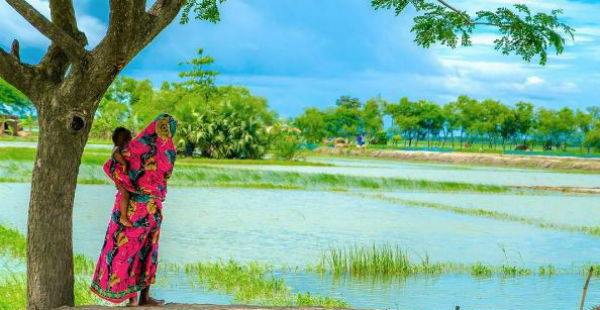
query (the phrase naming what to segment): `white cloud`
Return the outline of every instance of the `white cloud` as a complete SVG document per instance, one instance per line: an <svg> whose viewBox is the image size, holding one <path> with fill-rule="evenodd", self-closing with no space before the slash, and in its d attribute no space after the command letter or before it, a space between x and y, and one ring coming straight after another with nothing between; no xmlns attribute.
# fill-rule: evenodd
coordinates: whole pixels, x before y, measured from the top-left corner
<svg viewBox="0 0 600 310"><path fill-rule="evenodd" d="M525 84L528 85L540 85L545 83L546 81L543 79L537 76L531 76L527 78Z"/></svg>
<svg viewBox="0 0 600 310"><path fill-rule="evenodd" d="M576 30L575 34L576 36L580 34L591 36L593 36L600 37L600 29L595 27L588 27L584 26L582 27L576 27L575 30Z"/></svg>
<svg viewBox="0 0 600 310"><path fill-rule="evenodd" d="M471 40L473 45L478 45L493 46L495 45L494 40L498 38L498 35L493 34L489 33L485 33L483 34L475 34L471 36Z"/></svg>
<svg viewBox="0 0 600 310"><path fill-rule="evenodd" d="M454 58L444 58L442 57L438 59L442 65L448 69L455 71L460 75L470 75L474 74L486 76L508 75L523 74L529 71L524 64L515 62L485 61L472 61Z"/></svg>
<svg viewBox="0 0 600 310"><path fill-rule="evenodd" d="M20 43L30 45L36 47L45 47L49 44L49 40L42 35L9 5L4 1L0 1L0 30L0 43L9 46L14 38L20 41ZM39 0L31 0L27 2L30 4L40 12L47 17L49 17L50 13L48 2Z"/></svg>
<svg viewBox="0 0 600 310"><path fill-rule="evenodd" d="M98 44L101 41L105 34L108 27L98 19L94 17L87 15L83 15L78 17L78 28L85 33L88 40L88 48L92 48Z"/></svg>
<svg viewBox="0 0 600 310"><path fill-rule="evenodd" d="M9 5L4 1L0 1L0 37L0 43L8 47L15 38L21 42L21 48L25 48L32 47L45 49L50 44L50 40L48 39L36 29L32 26L19 14ZM82 15L78 17L78 25L80 29L86 33L90 46L95 46L102 38L106 31L106 26L98 18L88 15ZM48 1L42 0L28 0L27 2L46 17L50 19L50 11Z"/></svg>

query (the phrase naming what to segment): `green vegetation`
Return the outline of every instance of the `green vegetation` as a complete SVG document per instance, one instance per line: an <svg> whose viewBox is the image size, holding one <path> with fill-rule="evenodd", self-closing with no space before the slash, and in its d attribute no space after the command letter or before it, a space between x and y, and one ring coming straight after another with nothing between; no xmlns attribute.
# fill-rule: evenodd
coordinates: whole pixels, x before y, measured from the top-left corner
<svg viewBox="0 0 600 310"><path fill-rule="evenodd" d="M26 258L26 238L22 236L18 230L6 226L0 225L0 255L6 255L17 258Z"/></svg>
<svg viewBox="0 0 600 310"><path fill-rule="evenodd" d="M348 307L349 305L342 301L318 295L314 296L308 292L305 294L300 293L294 294L291 292L290 288L286 286L283 279L277 279L272 273L271 267L254 263L243 265L232 260L225 262L221 261L217 262L189 264L185 266L186 273L196 275L199 281L207 286L211 289L233 295L236 302L256 304L267 306L317 306L329 308L337 308Z"/></svg>
<svg viewBox="0 0 600 310"><path fill-rule="evenodd" d="M179 122L176 143L180 154L187 156L198 156L210 158L248 158L252 159L261 158L267 150L270 140L267 128L275 123L276 113L269 109L265 98L252 95L247 88L232 86L216 86L214 80L218 73L207 69L214 61L211 57L203 55L201 48L196 58L182 63L186 67L180 74L183 82L170 84L165 82L159 90L155 90L149 80L139 81L125 77L117 78L101 100L91 132L92 137L109 138L114 127L125 126L136 132L140 130L160 113L169 113L175 116Z"/></svg>
<svg viewBox="0 0 600 310"><path fill-rule="evenodd" d="M370 195L359 195L362 197L372 197L390 202L399 203L405 205L432 209L452 212L465 215L485 217L499 220L515 222L535 226L540 228L588 234L595 236L600 236L600 226L580 226L551 223L546 222L540 219L523 217L518 216L502 212L480 209L458 207L436 203L432 203L395 198L386 197L380 194L374 195Z"/></svg>
<svg viewBox="0 0 600 310"><path fill-rule="evenodd" d="M14 87L2 79L0 77L0 115L5 114L22 114L25 112L30 112L33 108L32 103L28 100L26 96L19 91Z"/></svg>
<svg viewBox="0 0 600 310"><path fill-rule="evenodd" d="M532 269L506 264L497 267L477 263L470 265L451 263L431 263L427 254L417 262L411 260L407 251L397 246L385 245L357 246L345 248L331 248L325 252L315 267L297 268L288 268L292 271L305 271L321 273L331 273L335 276L372 277L399 277L436 275L448 273L464 273L476 277L490 277L494 276L509 277L538 275L539 276L551 276L558 273L570 273L574 270L558 270L552 265L539 266L536 272ZM204 262L183 265L163 263L158 267L162 270L182 270L196 281L212 290L232 295L236 302L270 306L316 306L330 308L348 307L349 305L343 301L324 296L292 292L283 279L274 276L274 267L256 262L242 263L231 260L226 261ZM26 275L3 268L0 278L0 310L24 309L26 304ZM75 285L76 305L105 303L91 293L88 288L88 282L95 264L83 255L75 255L76 281ZM25 263L25 247L26 239L15 229L0 225L0 255L8 255ZM575 271L584 274L590 266L584 266ZM600 275L600 267L596 266L596 276Z"/></svg>
<svg viewBox="0 0 600 310"><path fill-rule="evenodd" d="M509 187L489 185L393 178L369 177L354 176L319 173L302 173L286 171L272 171L247 168L219 167L218 164L247 164L242 160L227 161L223 160L218 161L195 159L185 159L178 162L178 166L169 184L183 186L223 187L258 188L303 189L331 189L342 190L354 188L369 189L403 189L441 191L505 192L510 191ZM4 176L0 177L0 182L29 182L31 177L31 164L36 150L25 148L0 148L0 171L6 172ZM112 184L101 170L101 165L109 155L101 151L94 150L85 152L80 170L78 182L82 184ZM282 161L275 160L264 162L274 165L282 163ZM248 164L262 164L263 161L248 161ZM297 162L298 166L304 162Z"/></svg>
<svg viewBox="0 0 600 310"><path fill-rule="evenodd" d="M557 110L542 108L535 110L533 104L525 102L517 102L513 107L491 99L479 101L463 95L453 102L442 105L424 100L410 101L407 97L400 99L398 103L388 102L379 98L371 99L363 105L357 98L342 97L338 100L336 108L330 108L323 111L315 108L309 108L301 115L294 120L294 125L301 129L304 136L311 142L318 143L323 139L339 137L350 138L360 135L365 135L371 144L381 147L396 147L415 148L422 146L429 148L445 148L462 151L491 152L498 153L498 147L502 150L515 148L521 150L532 150L537 147L541 150L583 153L585 147L587 153L600 150L600 107L590 107L586 110L579 110L574 111L567 107ZM381 118L388 115L394 122L387 131L382 131ZM575 145L578 149L568 148Z"/></svg>
<svg viewBox="0 0 600 310"><path fill-rule="evenodd" d="M272 275L267 275L272 271L269 267L254 263L243 265L233 261L226 262L189 264L183 267L187 274L199 276L199 280L213 290L219 291L233 295L238 302L277 306L318 306L332 308L348 307L345 302L318 295L312 295L308 292L293 294L282 279L277 279ZM0 269L0 310L26 309L26 276L22 273L15 273L7 269ZM74 258L76 279L75 288L76 305L91 304L103 304L103 302L89 291L89 280L94 270L95 264L83 255L77 254ZM7 255L17 259L25 264L26 238L15 229L0 225L0 255ZM167 264L161 268L178 269L179 265Z"/></svg>
<svg viewBox="0 0 600 310"><path fill-rule="evenodd" d="M491 266L480 263L476 263L469 265L453 263L432 263L426 253L419 261L412 261L407 251L397 246L393 246L388 244L378 245L373 244L372 246L354 246L346 248L331 248L323 254L320 263L307 270L322 273L330 272L336 276L347 275L359 277L399 277L437 275L451 273L467 273L474 277L491 277L495 275L505 277L528 276L536 274L533 269L507 264L499 266ZM537 275L541 276L546 275L550 276L558 273L553 265L539 266ZM572 271L562 270L567 273Z"/></svg>
<svg viewBox="0 0 600 310"><path fill-rule="evenodd" d="M0 270L0 310L6 310L25 309L27 297L26 282L26 275L21 272L18 273L6 268ZM74 270L76 275L75 290L75 299L76 305L94 304L103 303L89 289L89 280L94 270L95 264L83 255L77 254L74 258ZM26 258L26 238L16 229L0 224L0 256L6 256L11 257L25 264Z"/></svg>
<svg viewBox="0 0 600 310"><path fill-rule="evenodd" d="M331 270L335 275L348 274L357 276L370 275L401 276L407 276L419 274L438 274L443 272L444 266L436 264L431 264L427 256L419 263L412 263L407 252L398 246L385 245L381 246L374 245L371 247L360 247L356 246L344 249L331 248L327 253L323 255L321 265L317 266L317 270Z"/></svg>

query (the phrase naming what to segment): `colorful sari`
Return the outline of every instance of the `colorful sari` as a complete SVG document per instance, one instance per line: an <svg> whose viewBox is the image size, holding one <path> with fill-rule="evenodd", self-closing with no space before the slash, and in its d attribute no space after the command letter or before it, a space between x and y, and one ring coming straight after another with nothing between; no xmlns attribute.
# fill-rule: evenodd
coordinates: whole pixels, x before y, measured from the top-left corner
<svg viewBox="0 0 600 310"><path fill-rule="evenodd" d="M120 164L111 158L104 164L104 172L118 185L131 192L127 213L129 220L133 223L133 227L124 227L120 222L120 206L121 194L117 193L102 250L96 268L90 290L100 297L114 303L119 303L135 296L137 292L154 284L158 258L158 242L162 217L162 204L167 194L167 181L171 175L175 163L176 153L172 138L175 133L177 124L174 118L166 113L159 116L125 147L122 153L129 166L127 171L121 170Z"/></svg>

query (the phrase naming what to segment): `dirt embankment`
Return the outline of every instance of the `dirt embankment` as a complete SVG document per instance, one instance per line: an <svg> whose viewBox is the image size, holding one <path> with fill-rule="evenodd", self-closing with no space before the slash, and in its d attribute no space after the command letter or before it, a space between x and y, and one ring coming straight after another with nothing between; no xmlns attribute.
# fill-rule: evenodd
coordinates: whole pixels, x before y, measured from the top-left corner
<svg viewBox="0 0 600 310"><path fill-rule="evenodd" d="M323 154L349 156L358 156L378 158L384 158L413 161L422 161L442 163L501 166L545 169L568 170L575 170L595 172L600 172L600 159L571 157L535 155L506 155L482 153L442 152L412 151L388 150L366 150L331 148L319 148L314 152Z"/></svg>

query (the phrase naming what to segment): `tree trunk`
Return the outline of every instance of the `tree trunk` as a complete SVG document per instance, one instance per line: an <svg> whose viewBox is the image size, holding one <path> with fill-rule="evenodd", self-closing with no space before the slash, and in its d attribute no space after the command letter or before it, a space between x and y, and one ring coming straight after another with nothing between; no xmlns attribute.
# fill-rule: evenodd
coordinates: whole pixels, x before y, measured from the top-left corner
<svg viewBox="0 0 600 310"><path fill-rule="evenodd" d="M81 101L76 98L69 98L70 102L66 105L58 99L48 96L49 103L38 110L39 130L38 147L33 171L28 220L28 259L27 266L28 310L51 309L66 305L70 306L74 305L74 296L73 285L74 281L73 266L72 231L72 210L79 166L83 150L91 124L90 114L71 110L67 110L65 106L78 106Z"/></svg>

